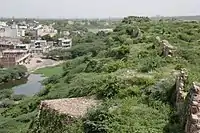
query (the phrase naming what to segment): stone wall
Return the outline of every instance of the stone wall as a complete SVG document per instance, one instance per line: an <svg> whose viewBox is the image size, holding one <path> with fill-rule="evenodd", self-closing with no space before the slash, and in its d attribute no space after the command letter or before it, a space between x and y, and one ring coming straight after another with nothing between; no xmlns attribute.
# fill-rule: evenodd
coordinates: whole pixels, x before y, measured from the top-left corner
<svg viewBox="0 0 200 133"><path fill-rule="evenodd" d="M188 75L185 69L182 69L176 79L176 92L175 96L176 96L175 100L175 105L180 118L181 126L182 124L184 129L185 127L185 133L200 133L200 84L198 83L194 83L189 91L190 92L185 92L185 89Z"/></svg>
<svg viewBox="0 0 200 133"><path fill-rule="evenodd" d="M175 105L177 109L177 110L180 114L183 110L185 99L185 98L187 94L188 93L184 92L185 88L184 89L187 79L188 76L186 70L184 69L182 69L176 79L176 98Z"/></svg>
<svg viewBox="0 0 200 133"><path fill-rule="evenodd" d="M193 85L188 95L188 105L187 105L188 107L186 111L187 115L186 118L185 133L200 133L200 84L198 83L193 83Z"/></svg>

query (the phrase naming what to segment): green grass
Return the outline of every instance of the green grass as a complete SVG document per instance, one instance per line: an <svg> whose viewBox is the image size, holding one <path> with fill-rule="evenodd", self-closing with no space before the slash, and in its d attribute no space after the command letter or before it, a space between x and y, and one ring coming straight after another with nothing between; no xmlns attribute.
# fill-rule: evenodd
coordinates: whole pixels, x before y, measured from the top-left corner
<svg viewBox="0 0 200 133"><path fill-rule="evenodd" d="M32 73L37 74L42 74L47 77L51 77L50 76L59 74L63 72L62 67L61 65L57 65L59 66L50 67L42 68L37 70Z"/></svg>

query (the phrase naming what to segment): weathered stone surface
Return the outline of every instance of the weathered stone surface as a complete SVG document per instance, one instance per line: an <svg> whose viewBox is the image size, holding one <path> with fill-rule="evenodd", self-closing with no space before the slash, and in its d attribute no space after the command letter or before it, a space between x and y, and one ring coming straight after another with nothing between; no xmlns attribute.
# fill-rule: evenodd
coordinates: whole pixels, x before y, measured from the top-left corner
<svg viewBox="0 0 200 133"><path fill-rule="evenodd" d="M188 76L187 75L186 70L182 69L176 79L176 102L175 100L177 110L180 114L181 111L183 111L184 101L185 101L186 93L184 91L185 84Z"/></svg>
<svg viewBox="0 0 200 133"><path fill-rule="evenodd" d="M168 56L169 57L173 56L175 48L166 40L161 40L160 37L157 36L156 39L160 45L162 50L162 55L166 57Z"/></svg>
<svg viewBox="0 0 200 133"><path fill-rule="evenodd" d="M97 105L98 101L93 99L89 99L84 97L80 97L78 98L68 98L62 99L48 100L42 101L40 105L40 110L47 109L55 110L56 111L61 114L65 114L74 117L80 117L84 116L87 112L88 109L92 107Z"/></svg>
<svg viewBox="0 0 200 133"><path fill-rule="evenodd" d="M189 95L188 110L186 110L187 112L186 120L187 120L185 127L185 133L200 133L200 108L199 110L200 106L200 84L196 83L193 83L193 85L188 95Z"/></svg>

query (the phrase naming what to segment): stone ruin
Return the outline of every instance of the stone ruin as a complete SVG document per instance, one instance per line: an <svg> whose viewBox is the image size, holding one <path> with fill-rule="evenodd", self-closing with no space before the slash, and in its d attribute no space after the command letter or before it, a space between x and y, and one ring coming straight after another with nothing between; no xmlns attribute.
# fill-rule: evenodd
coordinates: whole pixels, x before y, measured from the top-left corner
<svg viewBox="0 0 200 133"><path fill-rule="evenodd" d="M178 75L176 79L176 85L175 104L177 111L177 112L179 115L181 124L183 125L185 129L185 133L200 133L200 84L194 82L191 88L187 94L185 91L186 84L188 77L186 69L182 69Z"/></svg>
<svg viewBox="0 0 200 133"><path fill-rule="evenodd" d="M187 113L186 118L187 122L186 120L185 131L185 133L200 133L200 84L198 83L193 83L193 85L188 95L189 96L188 101L188 105L187 105L188 107L186 111Z"/></svg>
<svg viewBox="0 0 200 133"><path fill-rule="evenodd" d="M185 98L187 94L188 93L184 92L184 88L188 77L186 70L187 69L182 69L176 79L176 107L178 112L181 112L183 108L184 104Z"/></svg>
<svg viewBox="0 0 200 133"><path fill-rule="evenodd" d="M175 49L167 40L161 40L159 36L157 36L156 39L160 45L161 46L162 54L164 57L169 57L173 56L174 52L174 48Z"/></svg>
<svg viewBox="0 0 200 133"><path fill-rule="evenodd" d="M75 118L82 117L87 113L88 109L93 107L97 105L98 103L98 101L90 98L80 97L78 98L66 98L62 99L46 100L42 101L40 105L40 109L38 115L39 116L42 110L53 110L61 114L65 114L67 115Z"/></svg>

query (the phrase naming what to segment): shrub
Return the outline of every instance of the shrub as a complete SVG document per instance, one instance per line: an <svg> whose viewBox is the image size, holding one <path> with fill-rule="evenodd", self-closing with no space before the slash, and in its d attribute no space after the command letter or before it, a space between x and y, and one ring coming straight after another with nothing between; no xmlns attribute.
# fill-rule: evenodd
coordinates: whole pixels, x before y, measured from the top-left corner
<svg viewBox="0 0 200 133"><path fill-rule="evenodd" d="M24 99L26 96L24 95L12 95L11 99L15 101L19 101Z"/></svg>

